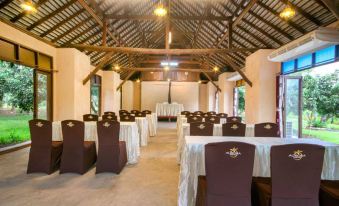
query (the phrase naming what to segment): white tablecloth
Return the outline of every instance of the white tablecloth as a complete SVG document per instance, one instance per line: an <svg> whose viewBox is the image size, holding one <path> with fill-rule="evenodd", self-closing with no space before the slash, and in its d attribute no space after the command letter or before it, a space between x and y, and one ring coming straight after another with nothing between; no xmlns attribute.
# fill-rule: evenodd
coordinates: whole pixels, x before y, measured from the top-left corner
<svg viewBox="0 0 339 206"><path fill-rule="evenodd" d="M179 180L179 189L178 206L191 206L195 205L195 200L197 189L197 183L198 175L205 175L205 167L204 146L208 143L214 142L235 141L243 142L252 144L256 146L255 158L254 161L253 176L260 177L270 177L270 149L272 145L277 145L297 143L301 143L316 144L324 146L326 147L324 159L323 169L321 178L328 180L339 180L339 145L325 142L315 139L297 139L254 137L219 137L215 136L211 137L187 136L185 139L185 143L182 156Z"/></svg>
<svg viewBox="0 0 339 206"><path fill-rule="evenodd" d="M120 141L124 141L126 142L128 163L130 164L134 164L138 162L138 159L140 155L140 144L138 128L136 122L120 122ZM98 143L97 129L96 122L85 122L85 141L94 141L96 142L96 146L98 147ZM53 122L52 137L53 141L62 141L63 139L61 123L60 121L56 121L58 122Z"/></svg>
<svg viewBox="0 0 339 206"><path fill-rule="evenodd" d="M182 126L178 129L180 129L180 131L178 135L178 139L177 156L177 160L179 164L181 160L181 158L184 142L184 140L185 136L189 136L190 134L190 124L188 123L182 123ZM245 136L248 137L254 137L254 124L246 124L246 131ZM222 136L222 124L214 124L213 132L213 136Z"/></svg>
<svg viewBox="0 0 339 206"><path fill-rule="evenodd" d="M181 113L183 110L184 112L184 108L183 104L171 103L173 104L163 103L157 103L156 106L156 112L157 116L174 116L174 117Z"/></svg>
<svg viewBox="0 0 339 206"><path fill-rule="evenodd" d="M156 135L157 129L157 114L155 113L151 113L153 114L147 114L146 116L148 120L149 132L149 136L151 136L152 137Z"/></svg>
<svg viewBox="0 0 339 206"><path fill-rule="evenodd" d="M135 117L135 120L137 124L139 132L140 138L140 145L143 146L147 146L149 138L149 132L148 119L145 117Z"/></svg>

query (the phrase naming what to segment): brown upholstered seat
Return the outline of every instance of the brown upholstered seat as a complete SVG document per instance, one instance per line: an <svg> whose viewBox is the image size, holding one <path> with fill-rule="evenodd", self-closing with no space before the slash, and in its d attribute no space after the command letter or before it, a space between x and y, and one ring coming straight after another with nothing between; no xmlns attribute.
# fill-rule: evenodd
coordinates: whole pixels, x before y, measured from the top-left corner
<svg viewBox="0 0 339 206"><path fill-rule="evenodd" d="M246 134L246 124L241 123L237 122L233 122L235 123L226 123L222 125L222 135L225 136L240 136L244 137Z"/></svg>
<svg viewBox="0 0 339 206"><path fill-rule="evenodd" d="M140 112L139 112L135 114L135 117L146 117L146 113Z"/></svg>
<svg viewBox="0 0 339 206"><path fill-rule="evenodd" d="M98 115L90 114L87 114L83 115L83 121L98 121Z"/></svg>
<svg viewBox="0 0 339 206"><path fill-rule="evenodd" d="M196 111L192 114L197 115L202 115L205 114L201 111Z"/></svg>
<svg viewBox="0 0 339 206"><path fill-rule="evenodd" d="M205 163L206 177L202 176L198 176L198 182L196 206L251 206L251 186L254 160L255 146L250 144L238 142L221 142L219 143L210 143L205 146Z"/></svg>
<svg viewBox="0 0 339 206"><path fill-rule="evenodd" d="M84 123L80 121L72 120L66 120L61 122L62 126L63 142L64 143L63 147L63 151L61 161L60 173L73 173L84 174L92 167L96 160L96 151L95 142L89 141L84 141Z"/></svg>
<svg viewBox="0 0 339 206"><path fill-rule="evenodd" d="M320 206L335 206L339 205L339 181L337 180L323 180L322 182L321 180L320 191L319 196Z"/></svg>
<svg viewBox="0 0 339 206"><path fill-rule="evenodd" d="M120 122L135 122L135 116L127 115L120 115Z"/></svg>
<svg viewBox="0 0 339 206"><path fill-rule="evenodd" d="M115 112L109 111L104 112L105 115L109 115L116 116Z"/></svg>
<svg viewBox="0 0 339 206"><path fill-rule="evenodd" d="M227 118L228 115L225 113L218 113L217 116L221 118Z"/></svg>
<svg viewBox="0 0 339 206"><path fill-rule="evenodd" d="M213 136L213 131L214 125L213 123L203 122L192 122L194 123L190 123L190 136Z"/></svg>
<svg viewBox="0 0 339 206"><path fill-rule="evenodd" d="M209 117L205 117L205 122L209 122L215 124L220 124L220 117L214 116L207 116Z"/></svg>
<svg viewBox="0 0 339 206"><path fill-rule="evenodd" d="M141 112L144 112L142 113L148 114L152 114L152 111L148 110L145 110Z"/></svg>
<svg viewBox="0 0 339 206"><path fill-rule="evenodd" d="M63 145L63 142L56 142L52 141L52 124L50 121L38 119L30 120L29 123L31 138L31 145L28 164L27 173L43 173L50 174L59 169Z"/></svg>
<svg viewBox="0 0 339 206"><path fill-rule="evenodd" d="M97 122L98 142L98 157L96 167L96 173L107 172L111 172L119 174L127 163L127 159L126 144L124 141L119 141L120 123L106 120Z"/></svg>
<svg viewBox="0 0 339 206"><path fill-rule="evenodd" d="M200 122L202 122L203 118L204 117L198 116L188 116L187 119L187 123Z"/></svg>
<svg viewBox="0 0 339 206"><path fill-rule="evenodd" d="M240 122L242 121L242 118L237 116L233 116L231 117L227 117L227 123Z"/></svg>
<svg viewBox="0 0 339 206"><path fill-rule="evenodd" d="M255 137L279 137L279 132L278 125L275 123L266 122L266 123L255 124L254 133L255 133Z"/></svg>
<svg viewBox="0 0 339 206"><path fill-rule="evenodd" d="M117 116L113 115L106 114L102 116L102 120L108 120L113 121L117 121Z"/></svg>
<svg viewBox="0 0 339 206"><path fill-rule="evenodd" d="M257 197L253 198L259 200L260 206L308 206L319 206L319 198L318 198L320 186L320 179L323 165L324 151L324 147L318 145L306 144L291 144L287 145L271 146L271 175L272 181L271 185L264 182L255 182L254 189Z"/></svg>

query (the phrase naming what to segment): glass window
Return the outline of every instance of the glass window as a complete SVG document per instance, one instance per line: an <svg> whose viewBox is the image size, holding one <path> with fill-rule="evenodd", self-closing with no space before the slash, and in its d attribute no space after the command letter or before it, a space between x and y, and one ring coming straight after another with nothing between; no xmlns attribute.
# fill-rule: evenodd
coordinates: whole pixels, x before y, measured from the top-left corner
<svg viewBox="0 0 339 206"><path fill-rule="evenodd" d="M329 62L334 61L335 57L335 46L331 46L329 47L315 52L315 64L320 64Z"/></svg>
<svg viewBox="0 0 339 206"><path fill-rule="evenodd" d="M295 60L290 60L292 61L283 62L282 67L282 73L289 73L293 71L294 71L295 65Z"/></svg>
<svg viewBox="0 0 339 206"><path fill-rule="evenodd" d="M92 77L91 80L90 98L90 110L91 114L93 114L100 115L101 95L101 77L97 75L96 75Z"/></svg>
<svg viewBox="0 0 339 206"><path fill-rule="evenodd" d="M312 54L309 54L298 58L297 62L297 66L298 70L310 67L312 66Z"/></svg>

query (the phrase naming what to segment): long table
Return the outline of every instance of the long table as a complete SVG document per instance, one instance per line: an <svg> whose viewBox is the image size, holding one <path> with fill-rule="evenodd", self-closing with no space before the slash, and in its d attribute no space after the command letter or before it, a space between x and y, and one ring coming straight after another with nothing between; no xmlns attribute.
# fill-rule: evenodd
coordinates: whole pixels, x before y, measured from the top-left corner
<svg viewBox="0 0 339 206"><path fill-rule="evenodd" d="M199 175L205 175L205 160L204 153L205 145L209 143L215 142L236 141L243 142L255 145L256 147L253 172L253 177L270 177L270 146L277 145L303 143L321 145L325 147L325 151L323 167L321 178L325 180L339 180L339 145L322 141L317 139L294 139L262 137L229 137L213 136L209 137L193 136L186 136L184 141L183 152L181 160L181 164L179 180L179 185L178 206L191 206L195 205L195 199L197 191L197 183Z"/></svg>
<svg viewBox="0 0 339 206"><path fill-rule="evenodd" d="M126 143L127 154L128 164L134 164L138 162L138 159L140 155L140 138L137 125L136 122L120 122L120 138L119 136L120 141L125 141ZM96 122L84 122L85 126L85 141L94 141L96 142L96 146L98 147L98 143L97 128ZM63 141L62 129L60 120L52 123L52 140L55 141Z"/></svg>
<svg viewBox="0 0 339 206"><path fill-rule="evenodd" d="M166 103L157 103L156 106L156 112L157 116L169 116L174 117L181 113L184 109L184 108L183 104L171 103L172 104Z"/></svg>

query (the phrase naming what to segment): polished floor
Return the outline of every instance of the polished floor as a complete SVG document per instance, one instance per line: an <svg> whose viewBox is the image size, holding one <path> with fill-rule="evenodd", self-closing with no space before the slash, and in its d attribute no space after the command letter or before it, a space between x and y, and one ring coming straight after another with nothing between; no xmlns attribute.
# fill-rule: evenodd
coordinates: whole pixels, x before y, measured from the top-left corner
<svg viewBox="0 0 339 206"><path fill-rule="evenodd" d="M16 205L20 206L31 205L37 206L42 205L52 206L57 205L67 206L86 205L93 205L133 206L170 206L177 205L177 199L179 167L176 163L176 132L174 123L159 123L157 137L151 137L148 147L142 147L140 160L138 164L129 166L124 169L120 175L109 174L107 173L95 175L95 167L84 175L66 174L61 175L57 172L51 175L33 174L27 176L26 171L29 150L28 148L4 155L0 155L0 205Z"/></svg>

